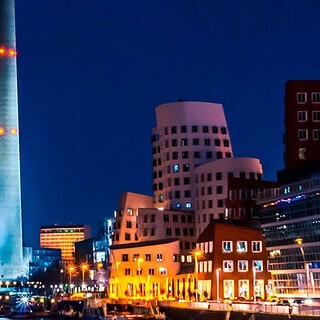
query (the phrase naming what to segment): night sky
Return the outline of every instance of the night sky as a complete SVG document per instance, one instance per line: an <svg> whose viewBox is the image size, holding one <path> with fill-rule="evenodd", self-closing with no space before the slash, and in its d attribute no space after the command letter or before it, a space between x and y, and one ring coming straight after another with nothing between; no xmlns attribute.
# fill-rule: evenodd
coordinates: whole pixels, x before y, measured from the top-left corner
<svg viewBox="0 0 320 320"><path fill-rule="evenodd" d="M91 224L94 236L99 221L114 214L121 192L129 191L151 195L152 179L151 135L155 120L155 107L163 103L174 102L181 98L186 101L209 101L223 104L232 141L234 155L260 158L263 165L265 180L276 180L276 171L283 168L284 83L289 79L319 79L320 1L290 0L247 1L183 0L131 0L16 0L16 18L18 61L18 81L20 126L22 197L24 241L26 245L39 246L39 230L41 225L78 223Z"/></svg>

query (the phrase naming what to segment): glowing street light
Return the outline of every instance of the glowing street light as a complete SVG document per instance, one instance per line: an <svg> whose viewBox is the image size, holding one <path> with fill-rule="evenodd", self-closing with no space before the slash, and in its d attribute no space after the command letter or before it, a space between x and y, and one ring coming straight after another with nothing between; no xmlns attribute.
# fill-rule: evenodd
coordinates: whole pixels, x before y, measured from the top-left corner
<svg viewBox="0 0 320 320"><path fill-rule="evenodd" d="M303 239L299 237L295 239L295 243L299 246L303 260L304 264L304 268L306 275L306 279L307 285L306 283L307 293L307 299L309 299L309 265L306 263L305 254L303 246Z"/></svg>
<svg viewBox="0 0 320 320"><path fill-rule="evenodd" d="M198 299L198 258L202 256L203 254L203 253L200 249L196 249L191 253L193 253L195 260L195 288L196 298L196 302Z"/></svg>
<svg viewBox="0 0 320 320"><path fill-rule="evenodd" d="M89 269L88 268L88 265L84 263L82 265L81 263L82 277L82 283L84 283L85 270Z"/></svg>
<svg viewBox="0 0 320 320"><path fill-rule="evenodd" d="M140 287L140 276L142 272L141 267L141 263L143 263L144 259L140 257L137 259L138 267L137 271L138 275L138 286L139 292L143 292L142 291Z"/></svg>
<svg viewBox="0 0 320 320"><path fill-rule="evenodd" d="M69 266L68 270L69 272L69 283L71 289L72 280L72 277L73 271L76 269L72 266Z"/></svg>
<svg viewBox="0 0 320 320"><path fill-rule="evenodd" d="M252 269L253 273L253 300L255 304L256 301L256 273L257 269L256 266L253 266L253 271Z"/></svg>
<svg viewBox="0 0 320 320"><path fill-rule="evenodd" d="M217 298L217 302L220 302L220 297L219 282L219 278L221 270L221 268L217 268L216 271L216 282Z"/></svg>

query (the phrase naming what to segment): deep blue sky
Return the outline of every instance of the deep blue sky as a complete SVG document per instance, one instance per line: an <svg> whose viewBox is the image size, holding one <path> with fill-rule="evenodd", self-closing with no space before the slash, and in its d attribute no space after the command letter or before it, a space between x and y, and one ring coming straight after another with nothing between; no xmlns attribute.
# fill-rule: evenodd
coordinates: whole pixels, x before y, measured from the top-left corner
<svg viewBox="0 0 320 320"><path fill-rule="evenodd" d="M95 232L98 221L112 215L117 206L121 192L128 191L151 194L152 176L150 139L155 120L155 107L160 104L174 101L178 99L216 102L223 103L235 156L260 157L264 170L264 179L276 180L276 171L283 168L283 144L284 84L287 79L319 79L320 1L272 0L264 1L168 0L164 1L148 0L62 0L16 0L16 14L21 153L23 221L25 245L39 245L39 225L79 223L90 224Z"/></svg>

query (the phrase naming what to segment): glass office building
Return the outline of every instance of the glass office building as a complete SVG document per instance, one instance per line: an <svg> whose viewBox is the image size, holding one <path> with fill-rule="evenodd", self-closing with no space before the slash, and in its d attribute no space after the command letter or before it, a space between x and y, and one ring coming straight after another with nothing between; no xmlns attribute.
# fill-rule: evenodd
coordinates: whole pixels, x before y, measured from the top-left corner
<svg viewBox="0 0 320 320"><path fill-rule="evenodd" d="M259 206L259 216L263 230L267 248L269 261L268 268L272 275L273 291L278 294L308 297L313 297L320 294L320 174L316 174L307 179L289 184L283 185L279 188L266 191L260 198L258 202Z"/></svg>

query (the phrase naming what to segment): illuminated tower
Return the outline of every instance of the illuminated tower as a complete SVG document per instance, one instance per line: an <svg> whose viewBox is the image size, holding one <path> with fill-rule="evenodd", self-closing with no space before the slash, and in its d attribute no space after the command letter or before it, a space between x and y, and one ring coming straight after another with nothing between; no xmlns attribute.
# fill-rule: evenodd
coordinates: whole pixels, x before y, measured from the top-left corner
<svg viewBox="0 0 320 320"><path fill-rule="evenodd" d="M0 0L0 215L1 219L0 228L0 280L6 279L7 280L14 279L23 274L22 266L23 255L22 246L21 196L20 179L20 163L18 127L18 109L17 86L16 52L15 25L15 11L14 0Z"/></svg>

